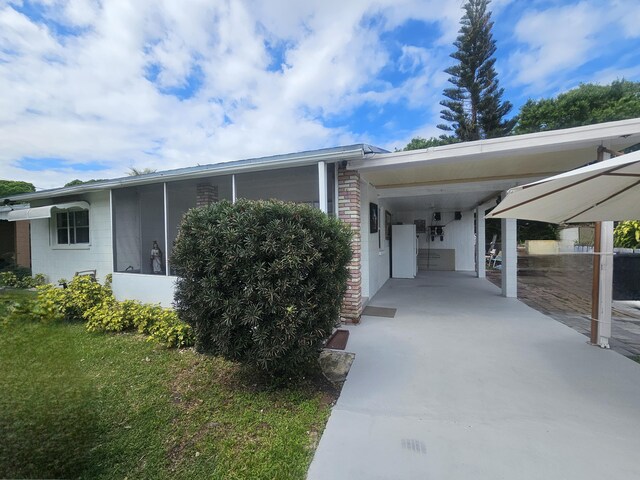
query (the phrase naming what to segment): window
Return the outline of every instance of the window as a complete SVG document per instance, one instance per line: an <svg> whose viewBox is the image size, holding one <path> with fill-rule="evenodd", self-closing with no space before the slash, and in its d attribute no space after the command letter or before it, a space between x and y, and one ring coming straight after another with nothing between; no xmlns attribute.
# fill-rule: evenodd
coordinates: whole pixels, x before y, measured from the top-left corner
<svg viewBox="0 0 640 480"><path fill-rule="evenodd" d="M58 245L89 244L89 214L88 210L82 210L78 211L71 211L61 212L56 214L56 237Z"/></svg>

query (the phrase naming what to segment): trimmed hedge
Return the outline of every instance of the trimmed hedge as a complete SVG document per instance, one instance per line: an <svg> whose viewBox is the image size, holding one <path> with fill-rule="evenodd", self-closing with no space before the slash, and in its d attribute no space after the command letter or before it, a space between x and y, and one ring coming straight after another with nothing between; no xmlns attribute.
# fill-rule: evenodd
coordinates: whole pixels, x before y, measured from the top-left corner
<svg viewBox="0 0 640 480"><path fill-rule="evenodd" d="M193 327L197 350L254 366L273 375L295 375L303 372L316 360L325 341L339 321L339 314L348 279L347 266L351 258L350 231L343 223L309 206L275 201L255 201L241 200L233 204L226 201L190 210L184 217L172 254L172 263L179 275L175 298L176 311L181 319Z"/></svg>

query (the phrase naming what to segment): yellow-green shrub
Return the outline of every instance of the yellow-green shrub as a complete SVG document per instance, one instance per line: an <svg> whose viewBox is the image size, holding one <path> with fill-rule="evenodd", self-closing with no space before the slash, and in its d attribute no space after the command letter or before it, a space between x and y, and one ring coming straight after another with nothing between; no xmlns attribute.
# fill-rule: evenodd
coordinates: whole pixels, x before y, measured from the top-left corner
<svg viewBox="0 0 640 480"><path fill-rule="evenodd" d="M52 284L46 284L41 286L37 287L38 294L34 302L33 313L39 320L46 321L57 321L66 319L66 306L68 302L67 291Z"/></svg>
<svg viewBox="0 0 640 480"><path fill-rule="evenodd" d="M67 301L65 305L67 318L70 319L84 319L84 314L90 309L97 306L106 301L110 301L113 297L110 286L104 286L89 276L75 276L67 285L66 291L67 297Z"/></svg>
<svg viewBox="0 0 640 480"><path fill-rule="evenodd" d="M159 305L143 304L139 302L128 300L130 301L125 301L127 314L131 320L132 323L139 333L149 334L150 330L161 314L163 310Z"/></svg>
<svg viewBox="0 0 640 480"><path fill-rule="evenodd" d="M191 327L179 319L173 310L163 308L158 305L143 304L133 300L117 301L111 292L109 276L103 286L89 277L75 277L71 282L59 281L68 288L61 288L50 284L38 287L38 296L33 309L34 316L44 321L69 320L85 320L87 331L98 332L118 332L136 329L139 333L146 334L153 340L168 347L183 347L193 345L193 335Z"/></svg>
<svg viewBox="0 0 640 480"><path fill-rule="evenodd" d="M86 321L86 327L88 331L121 332L132 328L132 323L125 313L125 309L122 303L116 300L112 297L105 299L100 303L90 308L83 313L83 316Z"/></svg>
<svg viewBox="0 0 640 480"><path fill-rule="evenodd" d="M151 338L168 347L183 347L193 345L194 341L193 331L191 326L180 320L175 311L167 309L162 309L155 322L150 325L148 332Z"/></svg>
<svg viewBox="0 0 640 480"><path fill-rule="evenodd" d="M29 269L17 269L14 271L8 271L0 272L0 286L4 286L14 288L32 288L45 284L45 276L42 274L37 274L32 277Z"/></svg>

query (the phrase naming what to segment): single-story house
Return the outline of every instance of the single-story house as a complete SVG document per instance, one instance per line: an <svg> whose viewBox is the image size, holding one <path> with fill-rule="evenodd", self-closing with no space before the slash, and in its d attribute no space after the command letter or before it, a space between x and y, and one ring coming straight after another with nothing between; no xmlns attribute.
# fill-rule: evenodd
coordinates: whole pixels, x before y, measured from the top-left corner
<svg viewBox="0 0 640 480"><path fill-rule="evenodd" d="M0 206L0 220L31 220L32 272L45 274L50 281L73 276L76 271L96 270L99 278L112 273L115 296L171 305L175 278L169 255L183 215L190 208L222 200L277 198L312 205L347 222L354 232L350 282L342 313L346 320L358 321L364 305L392 275L390 224L416 224L419 270L475 271L481 279L485 274L485 247L485 226L484 215L509 188L572 169L595 160L598 146L619 150L640 142L640 118L560 130L462 143L420 150L391 152L363 144L185 168L19 195L7 199L14 203L28 203L30 208L10 210ZM516 220L502 220L503 296L516 297ZM156 242L162 256L151 262L151 250Z"/></svg>

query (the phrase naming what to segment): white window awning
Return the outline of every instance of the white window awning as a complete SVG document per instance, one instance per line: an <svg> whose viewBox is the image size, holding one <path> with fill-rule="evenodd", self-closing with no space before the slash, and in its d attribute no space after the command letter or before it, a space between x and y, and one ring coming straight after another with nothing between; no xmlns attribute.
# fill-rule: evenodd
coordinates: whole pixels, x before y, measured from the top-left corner
<svg viewBox="0 0 640 480"><path fill-rule="evenodd" d="M18 209L4 212L0 212L0 220L16 221L25 220L31 220L49 218L52 216L52 210L55 209L59 210L80 209L89 209L89 203L85 201L78 201L76 202L71 202L39 207Z"/></svg>

